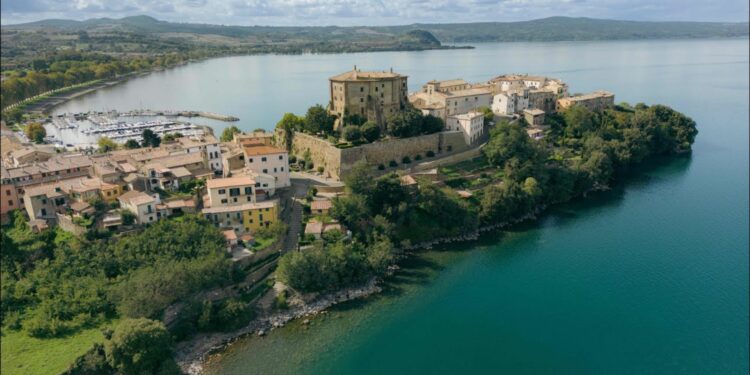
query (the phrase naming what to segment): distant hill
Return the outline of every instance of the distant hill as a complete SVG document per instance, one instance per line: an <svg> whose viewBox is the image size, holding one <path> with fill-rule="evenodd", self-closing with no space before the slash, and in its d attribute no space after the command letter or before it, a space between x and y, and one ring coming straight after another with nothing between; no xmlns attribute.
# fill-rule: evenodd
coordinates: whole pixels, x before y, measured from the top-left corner
<svg viewBox="0 0 750 375"><path fill-rule="evenodd" d="M391 36L403 36L411 31L420 30L431 34L442 43L461 43L499 41L566 41L589 40L658 39L730 37L749 36L749 23L692 22L657 22L627 21L585 18L553 17L528 21L437 24L419 24L379 27L340 27L336 26L318 27L232 26L166 22L147 16L134 16L117 19L101 18L82 21L52 19L22 24L2 26L5 30L53 29L70 32L83 31L115 31L158 34L177 33L204 35L215 35L232 38L294 38L309 41L321 38L340 40L355 40ZM424 34L410 34L411 38L427 41Z"/></svg>

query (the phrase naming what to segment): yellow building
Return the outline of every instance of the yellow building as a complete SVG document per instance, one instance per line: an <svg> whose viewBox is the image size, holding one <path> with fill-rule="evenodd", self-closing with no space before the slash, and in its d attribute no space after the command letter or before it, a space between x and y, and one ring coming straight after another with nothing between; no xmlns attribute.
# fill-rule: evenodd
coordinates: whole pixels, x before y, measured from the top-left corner
<svg viewBox="0 0 750 375"><path fill-rule="evenodd" d="M337 126L341 126L341 121L347 115L358 115L383 126L387 116L404 109L408 102L407 85L407 76L392 72L367 72L359 70L355 66L353 70L329 78L330 86L330 103L329 111L338 117Z"/></svg>
<svg viewBox="0 0 750 375"><path fill-rule="evenodd" d="M278 220L278 200L272 200L270 201L266 201L248 204L247 209L243 214L245 231L254 233L262 227L267 227L274 223Z"/></svg>
<svg viewBox="0 0 750 375"><path fill-rule="evenodd" d="M239 177L224 178L208 180L206 186L208 193L204 198L204 208L202 212L205 218L221 228L226 229L232 229L238 233L253 233L262 227L266 227L277 221L278 211L278 200L272 200L256 202L256 189L258 184L253 178L246 176L237 176ZM266 196L261 195L261 199Z"/></svg>

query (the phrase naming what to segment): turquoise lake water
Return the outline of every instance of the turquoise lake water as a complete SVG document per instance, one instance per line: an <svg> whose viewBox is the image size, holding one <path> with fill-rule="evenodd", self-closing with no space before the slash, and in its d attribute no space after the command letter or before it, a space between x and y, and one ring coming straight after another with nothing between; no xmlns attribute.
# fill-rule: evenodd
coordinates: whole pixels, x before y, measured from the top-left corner
<svg viewBox="0 0 750 375"><path fill-rule="evenodd" d="M554 76L567 80L573 93L605 88L616 93L616 101L664 103L696 119L700 131L691 156L659 161L638 171L626 184L588 199L552 208L537 221L483 237L480 241L423 253L409 260L385 288L384 294L337 307L307 327L296 322L265 337L242 340L209 362L207 374L446 374L471 373L544 374L748 374L748 180L749 78L748 39L735 40L645 41L481 44L474 50L287 56L228 57L206 61L154 74L72 101L57 111L147 108L207 110L239 116L242 129L271 128L285 111L301 113L311 104L327 102L327 77L356 66L365 69L389 69L409 75L410 92L431 79L463 78L469 81L485 80L502 73L524 72ZM203 121L221 128L225 124Z"/></svg>

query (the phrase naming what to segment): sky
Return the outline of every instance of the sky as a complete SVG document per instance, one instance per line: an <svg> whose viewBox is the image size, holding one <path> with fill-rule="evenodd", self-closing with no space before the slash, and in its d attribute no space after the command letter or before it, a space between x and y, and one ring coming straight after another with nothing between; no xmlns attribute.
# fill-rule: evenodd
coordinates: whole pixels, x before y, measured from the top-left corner
<svg viewBox="0 0 750 375"><path fill-rule="evenodd" d="M165 21L235 25L337 25L341 26L364 25L395 25L415 23L443 23L496 21L500 22L529 20L553 16L583 17L651 21L695 21L748 22L749 0L1 0L0 5L0 24L13 24L53 18L82 20L103 17L118 18L135 15L147 15Z"/></svg>

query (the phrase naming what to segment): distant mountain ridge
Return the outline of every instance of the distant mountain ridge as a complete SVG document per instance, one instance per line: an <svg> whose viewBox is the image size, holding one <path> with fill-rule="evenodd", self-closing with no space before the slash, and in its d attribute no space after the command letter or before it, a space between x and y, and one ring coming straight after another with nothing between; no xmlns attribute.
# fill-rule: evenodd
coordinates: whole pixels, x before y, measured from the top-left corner
<svg viewBox="0 0 750 375"><path fill-rule="evenodd" d="M659 39L727 37L745 37L750 34L748 23L700 22L670 22L626 21L588 18L552 17L527 21L436 24L417 24L394 26L290 26L232 26L161 21L149 16L142 15L117 19L105 18L91 19L83 21L52 19L21 24L1 26L5 30L54 29L69 31L116 30L140 33L185 33L203 35L216 35L234 38L261 37L302 37L306 38L325 37L343 38L347 35L352 38L366 34L372 37L381 34L402 35L415 30L426 31L432 34L441 42L463 43L499 41L549 41Z"/></svg>

